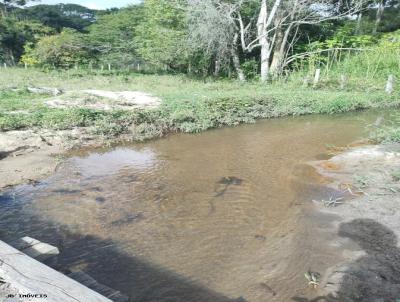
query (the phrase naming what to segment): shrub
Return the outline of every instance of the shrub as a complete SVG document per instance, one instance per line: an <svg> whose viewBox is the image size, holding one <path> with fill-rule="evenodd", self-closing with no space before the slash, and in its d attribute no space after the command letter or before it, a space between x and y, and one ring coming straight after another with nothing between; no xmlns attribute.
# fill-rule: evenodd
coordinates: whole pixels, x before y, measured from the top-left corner
<svg viewBox="0 0 400 302"><path fill-rule="evenodd" d="M87 64L93 59L93 53L87 45L86 37L82 34L72 29L65 29L60 34L42 37L36 45L35 48L28 44L25 48L25 53L23 57L23 62L30 64L35 64L46 67L70 68L77 64L79 65L83 64Z"/></svg>

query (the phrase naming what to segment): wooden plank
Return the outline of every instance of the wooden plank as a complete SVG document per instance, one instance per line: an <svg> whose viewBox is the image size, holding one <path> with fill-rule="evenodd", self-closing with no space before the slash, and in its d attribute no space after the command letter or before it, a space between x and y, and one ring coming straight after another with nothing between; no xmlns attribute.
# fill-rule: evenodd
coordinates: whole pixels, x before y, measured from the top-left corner
<svg viewBox="0 0 400 302"><path fill-rule="evenodd" d="M128 302L129 298L128 296L121 294L121 292L115 290L105 285L98 283L95 279L83 272L81 271L77 271L79 272L75 272L68 274L68 276L84 285L97 292L110 299L115 302Z"/></svg>
<svg viewBox="0 0 400 302"><path fill-rule="evenodd" d="M21 294L43 294L47 295L47 301L58 302L75 302L79 301L92 302L112 302L111 300L90 289L74 280L56 271L1 241L0 242L0 274L5 282L10 284L14 288Z"/></svg>

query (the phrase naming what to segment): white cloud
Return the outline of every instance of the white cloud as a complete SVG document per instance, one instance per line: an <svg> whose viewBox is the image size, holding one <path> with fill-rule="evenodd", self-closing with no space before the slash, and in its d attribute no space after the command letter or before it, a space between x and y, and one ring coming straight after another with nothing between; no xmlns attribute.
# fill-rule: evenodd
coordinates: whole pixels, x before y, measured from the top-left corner
<svg viewBox="0 0 400 302"><path fill-rule="evenodd" d="M96 10L100 10L105 8L106 7L101 7L101 6L97 4L92 2L87 2L89 3L84 3L80 4L90 9Z"/></svg>

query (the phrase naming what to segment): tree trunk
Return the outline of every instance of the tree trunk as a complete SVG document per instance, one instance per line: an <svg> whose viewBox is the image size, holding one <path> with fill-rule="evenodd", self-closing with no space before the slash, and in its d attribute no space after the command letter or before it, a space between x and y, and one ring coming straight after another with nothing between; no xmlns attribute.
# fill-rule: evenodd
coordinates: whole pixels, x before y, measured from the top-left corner
<svg viewBox="0 0 400 302"><path fill-rule="evenodd" d="M247 28L244 27L240 16L239 19L242 47L244 51L251 52L254 47L260 47L261 68L260 72L261 76L261 81L265 82L269 80L270 66L270 58L271 50L273 47L274 39L271 40L269 35L273 30L269 32L268 29L275 19L277 12L282 0L275 0L272 8L270 14L268 14L267 1L265 0L261 0L261 5L259 14L257 22L257 38L250 43L246 45L245 41L245 37ZM248 26L252 24L250 23Z"/></svg>
<svg viewBox="0 0 400 302"><path fill-rule="evenodd" d="M268 81L269 77L270 65L269 67L270 61L269 63L270 57L270 47L268 39L267 26L267 15L268 13L266 0L262 0L261 7L258 19L257 25L258 31L259 43L261 47L261 81L264 82Z"/></svg>
<svg viewBox="0 0 400 302"><path fill-rule="evenodd" d="M271 63L270 70L271 74L277 75L281 73L281 67L284 56L285 47L283 47L284 38L284 34L281 28L278 28L277 31L276 36L275 45L272 57L272 61Z"/></svg>
<svg viewBox="0 0 400 302"><path fill-rule="evenodd" d="M244 73L240 66L239 55L238 57L237 53L234 53L232 57L233 57L233 63L238 76L238 80L242 82L245 82L246 80Z"/></svg>
<svg viewBox="0 0 400 302"><path fill-rule="evenodd" d="M293 23L291 22L284 31L281 25L282 20L282 16L280 15L276 22L277 33L276 34L275 44L273 56L270 69L270 72L274 74L278 74L282 73L287 49L288 39L289 41L289 36L293 28ZM297 11L296 11L298 4L298 0L295 0L293 4L292 11L290 15L289 22L294 20L295 15Z"/></svg>
<svg viewBox="0 0 400 302"><path fill-rule="evenodd" d="M12 50L10 50L10 55L11 63L14 67L15 66L15 62L16 64L14 54Z"/></svg>
<svg viewBox="0 0 400 302"><path fill-rule="evenodd" d="M3 7L0 9L2 18L6 18L8 14L7 13L7 9L6 4L3 4Z"/></svg>
<svg viewBox="0 0 400 302"><path fill-rule="evenodd" d="M236 33L234 36L233 46L231 50L232 60L233 60L233 64L237 73L237 74L239 81L244 82L246 81L245 75L240 65L240 61L237 49L238 34Z"/></svg>
<svg viewBox="0 0 400 302"><path fill-rule="evenodd" d="M267 82L269 79L270 65L269 61L270 59L269 44L266 38L262 38L261 40L260 38L261 46L261 81L263 82Z"/></svg>
<svg viewBox="0 0 400 302"><path fill-rule="evenodd" d="M355 33L356 35L360 35L362 33L361 28L362 16L362 12L359 12L357 18L357 23Z"/></svg>
<svg viewBox="0 0 400 302"><path fill-rule="evenodd" d="M382 19L385 7L385 0L380 0L378 6L377 10L376 17L375 25L373 30L373 34L376 34L377 32Z"/></svg>

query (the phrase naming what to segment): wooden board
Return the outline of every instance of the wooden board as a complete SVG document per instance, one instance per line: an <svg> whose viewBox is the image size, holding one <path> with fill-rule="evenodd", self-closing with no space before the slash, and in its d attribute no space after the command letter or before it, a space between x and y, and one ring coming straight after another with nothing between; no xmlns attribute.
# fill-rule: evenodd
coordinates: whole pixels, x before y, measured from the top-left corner
<svg viewBox="0 0 400 302"><path fill-rule="evenodd" d="M56 271L32 258L1 241L0 242L0 275L5 282L10 284L14 288L21 294L38 294L47 295L47 298L41 300L56 302L75 302L79 301L90 302L112 302L112 301L70 278Z"/></svg>

